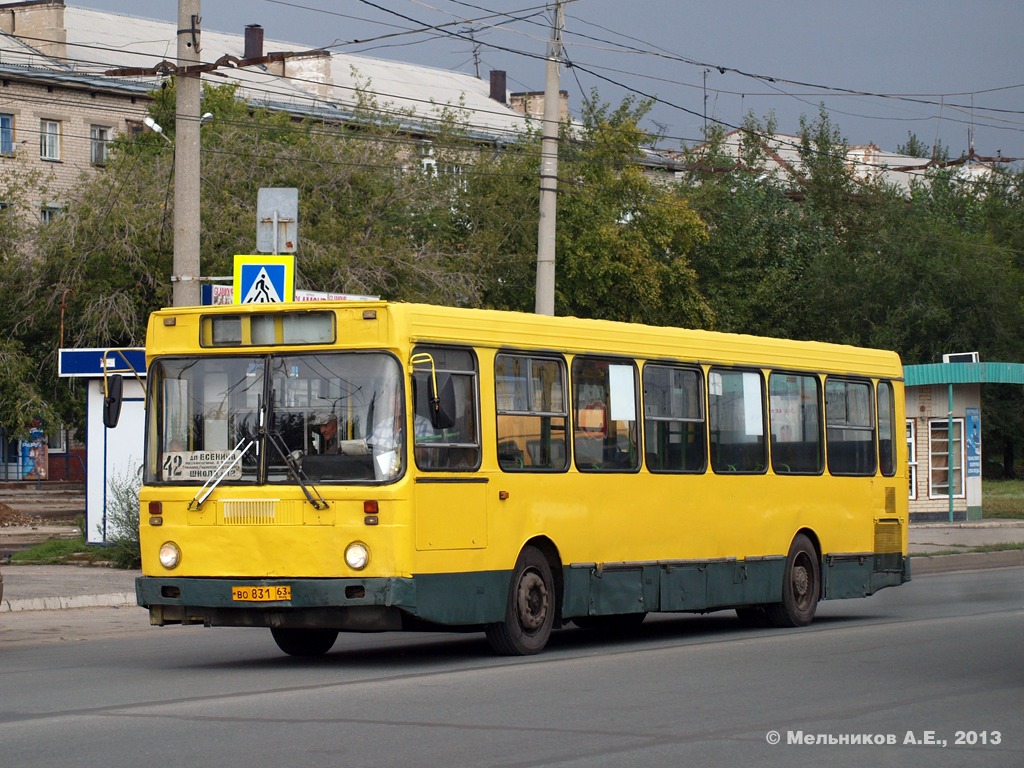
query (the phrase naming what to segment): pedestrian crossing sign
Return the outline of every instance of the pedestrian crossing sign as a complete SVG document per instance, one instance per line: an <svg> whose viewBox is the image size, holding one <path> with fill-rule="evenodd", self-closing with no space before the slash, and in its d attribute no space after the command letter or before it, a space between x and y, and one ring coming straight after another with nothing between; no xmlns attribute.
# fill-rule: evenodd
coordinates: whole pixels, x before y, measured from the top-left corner
<svg viewBox="0 0 1024 768"><path fill-rule="evenodd" d="M295 259L294 255L235 255L234 260L233 291L235 303L275 303L294 301L294 283Z"/></svg>

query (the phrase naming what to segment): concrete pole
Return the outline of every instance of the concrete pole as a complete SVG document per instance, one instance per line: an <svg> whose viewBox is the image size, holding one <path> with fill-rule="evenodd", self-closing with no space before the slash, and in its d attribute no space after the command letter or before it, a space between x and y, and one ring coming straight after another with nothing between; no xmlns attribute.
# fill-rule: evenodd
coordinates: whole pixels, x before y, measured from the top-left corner
<svg viewBox="0 0 1024 768"><path fill-rule="evenodd" d="M556 215L557 208L558 139L560 111L559 82L559 67L562 56L562 31L564 24L563 0L559 0L555 5L555 18L547 57L540 173L540 194L535 309L536 314L554 315Z"/></svg>
<svg viewBox="0 0 1024 768"><path fill-rule="evenodd" d="M176 80L175 158L174 177L174 242L172 276L172 302L174 306L195 306L200 304L200 116L201 77L197 74L184 76L179 74ZM200 0L178 0L177 61L180 68L200 63Z"/></svg>

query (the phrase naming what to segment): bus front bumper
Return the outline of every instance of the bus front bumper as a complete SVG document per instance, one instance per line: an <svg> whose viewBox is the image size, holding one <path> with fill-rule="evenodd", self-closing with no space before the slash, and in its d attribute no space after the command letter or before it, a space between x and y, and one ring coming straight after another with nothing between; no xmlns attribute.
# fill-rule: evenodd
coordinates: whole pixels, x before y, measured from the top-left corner
<svg viewBox="0 0 1024 768"><path fill-rule="evenodd" d="M272 579L232 578L167 578L142 576L136 579L136 594L138 605L149 609L151 625L202 624L209 626L290 627L299 628L330 628L345 631L400 631L415 612L416 592L414 580L401 578L333 579L303 578Z"/></svg>

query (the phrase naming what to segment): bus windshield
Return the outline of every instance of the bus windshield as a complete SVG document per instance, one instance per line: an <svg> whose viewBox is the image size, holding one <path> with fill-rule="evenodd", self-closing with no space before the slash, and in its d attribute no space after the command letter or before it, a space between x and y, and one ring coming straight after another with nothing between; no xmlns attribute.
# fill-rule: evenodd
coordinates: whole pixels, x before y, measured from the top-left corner
<svg viewBox="0 0 1024 768"><path fill-rule="evenodd" d="M294 484L294 468L309 482L387 481L401 473L403 404L400 369L394 357L376 352L162 358L152 363L148 390L146 483L201 485L211 479L228 484Z"/></svg>

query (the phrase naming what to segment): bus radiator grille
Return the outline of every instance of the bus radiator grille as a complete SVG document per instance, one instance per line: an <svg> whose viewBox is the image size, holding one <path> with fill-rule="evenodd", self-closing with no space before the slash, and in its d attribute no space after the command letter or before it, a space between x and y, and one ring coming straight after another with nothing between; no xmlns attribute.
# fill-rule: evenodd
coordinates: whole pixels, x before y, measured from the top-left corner
<svg viewBox="0 0 1024 768"><path fill-rule="evenodd" d="M297 525L297 508L295 504L277 499L238 499L221 502L221 525Z"/></svg>

